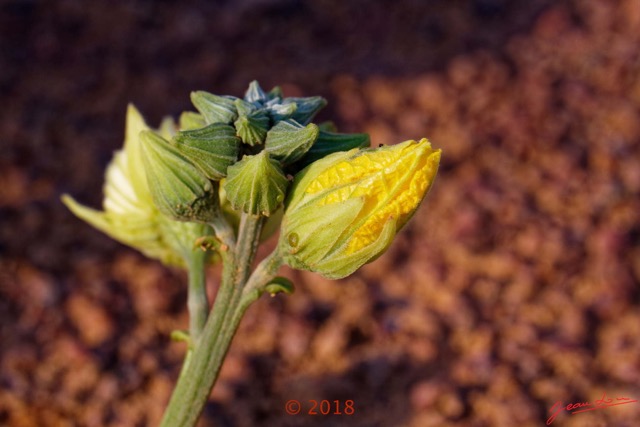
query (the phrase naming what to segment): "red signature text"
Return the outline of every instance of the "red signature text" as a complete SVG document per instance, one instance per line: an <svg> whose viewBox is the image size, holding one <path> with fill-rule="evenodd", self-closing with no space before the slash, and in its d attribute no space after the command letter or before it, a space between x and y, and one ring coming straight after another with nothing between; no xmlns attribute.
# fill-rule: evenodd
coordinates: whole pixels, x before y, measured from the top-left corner
<svg viewBox="0 0 640 427"><path fill-rule="evenodd" d="M571 403L564 406L560 400L556 402L549 411L552 415L546 420L546 425L551 425L559 413L564 410L571 413L573 415L584 412L607 408L609 407L633 403L639 401L626 397L617 397L615 400L611 398L607 398L604 392L601 398L592 402L583 402Z"/></svg>

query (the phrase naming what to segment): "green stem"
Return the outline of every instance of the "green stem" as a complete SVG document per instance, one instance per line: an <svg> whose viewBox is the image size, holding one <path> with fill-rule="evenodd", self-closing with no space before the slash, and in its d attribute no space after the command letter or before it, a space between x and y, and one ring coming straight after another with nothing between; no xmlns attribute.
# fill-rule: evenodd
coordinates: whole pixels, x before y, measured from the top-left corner
<svg viewBox="0 0 640 427"><path fill-rule="evenodd" d="M260 296L263 288L275 275L281 263L276 253L264 259L249 278L249 273L255 255L264 218L242 215L236 247L223 254L223 275L221 285L212 310L197 343L186 360L161 424L164 427L191 427L195 425L212 389L233 337L248 306Z"/></svg>
<svg viewBox="0 0 640 427"><path fill-rule="evenodd" d="M190 337L192 345L196 343L206 322L209 310L209 306L206 291L206 276L205 272L206 264L206 251L196 249L190 253L188 260L188 299L187 303L188 307L190 322Z"/></svg>

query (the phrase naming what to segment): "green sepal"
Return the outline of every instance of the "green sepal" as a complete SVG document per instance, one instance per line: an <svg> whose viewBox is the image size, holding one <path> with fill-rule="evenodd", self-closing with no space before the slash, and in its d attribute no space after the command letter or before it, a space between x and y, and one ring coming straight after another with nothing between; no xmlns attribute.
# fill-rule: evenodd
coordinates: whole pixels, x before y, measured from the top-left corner
<svg viewBox="0 0 640 427"><path fill-rule="evenodd" d="M180 115L179 120L179 127L181 131L196 129L204 127L208 124L205 119L201 114L189 111L185 111Z"/></svg>
<svg viewBox="0 0 640 427"><path fill-rule="evenodd" d="M251 146L262 144L266 137L269 126L270 120L266 112L262 109L258 109L252 104L240 99L236 99L235 104L238 113L238 117L234 124L237 134L243 142Z"/></svg>
<svg viewBox="0 0 640 427"><path fill-rule="evenodd" d="M296 103L296 111L289 117L304 125L308 124L319 111L327 105L327 101L322 97L319 96L298 98L295 97L285 98L281 105L286 105L292 103Z"/></svg>
<svg viewBox="0 0 640 427"><path fill-rule="evenodd" d="M283 255L283 259L290 267L302 270L318 271L317 264L328 258L332 259L342 256L339 252L344 232L355 220L362 209L364 202L363 198L351 198L342 203L333 205L318 205L311 203L296 210L295 214L291 214L290 210L286 211L281 228L282 232L280 239L280 250Z"/></svg>
<svg viewBox="0 0 640 427"><path fill-rule="evenodd" d="M293 120L285 120L278 123L268 131L265 143L265 150L274 158L279 161L284 166L292 163L303 157L312 146L318 137L319 133L318 125L310 124L303 126Z"/></svg>
<svg viewBox="0 0 640 427"><path fill-rule="evenodd" d="M256 155L245 156L242 160L228 168L228 174L223 186L227 199L234 209L253 215L269 216L276 211L283 202L288 182L278 162L270 158L267 152L263 151Z"/></svg>
<svg viewBox="0 0 640 427"><path fill-rule="evenodd" d="M236 135L235 130L232 126L221 123L214 123L205 127L197 129L177 132L173 140L174 144L183 155L189 160L210 180L219 180L225 177L228 166L232 165L237 159L240 147L240 140Z"/></svg>
<svg viewBox="0 0 640 427"><path fill-rule="evenodd" d="M397 232L397 221L393 218L389 218L386 222L380 234L376 240L367 247L363 248L356 252L345 255L341 253L340 256L328 257L317 263L312 271L316 271L325 277L331 279L340 279L350 275L363 265L373 261L379 257L385 252L392 242Z"/></svg>
<svg viewBox="0 0 640 427"><path fill-rule="evenodd" d="M217 193L212 183L188 160L175 147L158 135L150 131L144 131L139 135L143 154L143 161L149 187L154 203L160 212L176 220L208 222L219 211L219 203Z"/></svg>
<svg viewBox="0 0 640 427"><path fill-rule="evenodd" d="M270 294L272 297L279 293L284 293L290 295L294 292L295 288L291 280L285 277L277 276L270 281L264 288L264 291Z"/></svg>
<svg viewBox="0 0 640 427"><path fill-rule="evenodd" d="M348 151L355 148L365 148L370 146L370 139L368 134L346 134L330 132L320 130L319 134L315 142L298 164L302 168L312 163L333 153L343 151Z"/></svg>
<svg viewBox="0 0 640 427"><path fill-rule="evenodd" d="M191 101L196 108L203 116L207 124L216 123L232 123L237 117L234 101L235 97L225 97L219 96L203 91L191 92Z"/></svg>

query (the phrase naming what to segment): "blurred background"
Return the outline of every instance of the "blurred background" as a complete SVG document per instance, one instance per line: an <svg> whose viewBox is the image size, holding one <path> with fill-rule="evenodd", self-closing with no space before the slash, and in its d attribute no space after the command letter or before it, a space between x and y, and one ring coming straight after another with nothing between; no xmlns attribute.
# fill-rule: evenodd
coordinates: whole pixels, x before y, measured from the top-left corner
<svg viewBox="0 0 640 427"><path fill-rule="evenodd" d="M334 120L342 131L368 131L374 145L427 137L444 152L439 176L427 200L387 254L345 280L333 282L312 274L284 271L298 285L295 295L261 299L248 310L201 421L201 426L413 426L543 426L554 403L591 402L603 396L640 398L640 2L634 0L512 1L502 0L354 0L130 1L2 0L0 8L0 426L156 426L179 371L185 346L169 341L169 332L187 326L185 276L114 242L72 216L58 200L63 192L98 208L104 169L123 139L126 104L132 101L152 124L189 108L192 89L241 96L250 81L257 78L265 89L281 84L287 96L324 95L330 104L318 119ZM640 402L571 416L563 411L553 423L557 426L635 426L640 418ZM286 415L284 404L295 398L308 410L310 400L354 400L355 415ZM218 269L214 266L208 288L215 293Z"/></svg>

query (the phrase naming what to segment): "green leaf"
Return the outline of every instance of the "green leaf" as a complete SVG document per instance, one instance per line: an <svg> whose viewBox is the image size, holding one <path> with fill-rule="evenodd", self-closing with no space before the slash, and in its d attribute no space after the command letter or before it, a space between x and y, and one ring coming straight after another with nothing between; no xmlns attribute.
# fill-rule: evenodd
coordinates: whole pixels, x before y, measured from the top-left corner
<svg viewBox="0 0 640 427"><path fill-rule="evenodd" d="M280 161L282 165L288 165L300 159L312 146L318 137L319 133L318 125L312 124L303 126L293 120L284 120L275 125L268 131L265 143L265 150L274 158Z"/></svg>
<svg viewBox="0 0 640 427"><path fill-rule="evenodd" d="M239 153L240 141L236 135L235 130L232 126L220 123L215 123L205 127L197 129L178 132L174 138L173 141L178 150L189 160L210 180L220 180L226 176L227 168L231 165L236 162Z"/></svg>
<svg viewBox="0 0 640 427"><path fill-rule="evenodd" d="M253 215L269 216L276 211L283 202L288 182L277 161L271 159L265 150L256 155L245 156L242 160L228 168L228 175L223 185L228 200L234 209Z"/></svg>
<svg viewBox="0 0 640 427"><path fill-rule="evenodd" d="M191 92L191 100L196 109L202 114L207 124L216 123L232 123L237 117L234 101L235 98L231 97L222 97L203 91Z"/></svg>

